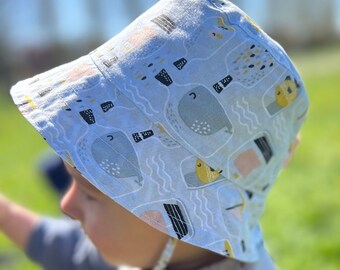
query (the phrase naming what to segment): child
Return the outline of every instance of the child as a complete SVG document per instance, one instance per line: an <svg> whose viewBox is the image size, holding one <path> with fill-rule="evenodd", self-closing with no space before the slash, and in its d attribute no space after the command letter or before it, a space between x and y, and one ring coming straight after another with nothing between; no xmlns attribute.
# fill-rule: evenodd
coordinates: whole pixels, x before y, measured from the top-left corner
<svg viewBox="0 0 340 270"><path fill-rule="evenodd" d="M80 221L86 233L106 260L113 265L127 265L141 268L168 269L275 269L264 247L259 222L267 195L290 152L308 109L308 102L302 81L284 50L264 33L249 17L229 1L215 0L161 0L118 35L88 55L77 60L17 84L11 91L14 101L21 112L51 146L66 162L74 181L60 205L65 213Z"/></svg>
<svg viewBox="0 0 340 270"><path fill-rule="evenodd" d="M79 223L73 220L59 219L44 217L10 200L0 193L0 232L7 236L14 243L26 253L29 258L39 265L45 270L75 270L79 269L84 270L112 270L117 268L108 265L101 257L96 249L86 236L81 228Z"/></svg>
<svg viewBox="0 0 340 270"><path fill-rule="evenodd" d="M0 193L0 231L27 254L30 259L42 267L46 270L74 270L78 269L85 270L112 270L117 268L108 265L102 258L82 229L79 222L70 219L60 218L54 218L43 216L12 201ZM69 182L71 181L71 177L67 171L61 158L51 153L44 153L43 157L44 159L40 164L40 169L43 173L47 181L51 183L60 196L64 195Z"/></svg>

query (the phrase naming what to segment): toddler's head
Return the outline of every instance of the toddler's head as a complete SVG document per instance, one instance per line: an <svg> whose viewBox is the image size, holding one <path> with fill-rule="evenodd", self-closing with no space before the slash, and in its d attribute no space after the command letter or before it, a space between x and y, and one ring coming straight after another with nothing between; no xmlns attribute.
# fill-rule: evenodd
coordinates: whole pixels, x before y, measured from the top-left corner
<svg viewBox="0 0 340 270"><path fill-rule="evenodd" d="M140 220L159 230L161 236L167 235L201 248L245 262L256 261L264 248L259 223L267 194L289 155L289 151L307 113L308 103L302 80L283 49L271 39L244 13L229 1L209 0L162 0L132 23L118 35L86 56L19 83L11 89L12 97L22 113L52 147L77 173L82 180L73 184L71 188L87 186L100 193L105 202L113 200L112 219L104 215L100 218L90 215L83 223L86 229L87 221L101 238L99 249L106 250L114 239L122 243L122 248L133 246L138 226L115 226L114 218L125 220L124 212L129 211L128 219ZM91 201L91 191L82 206L89 211L105 213L105 205ZM100 230L101 226L111 226L113 238L107 238ZM163 239L157 245L164 245Z"/></svg>

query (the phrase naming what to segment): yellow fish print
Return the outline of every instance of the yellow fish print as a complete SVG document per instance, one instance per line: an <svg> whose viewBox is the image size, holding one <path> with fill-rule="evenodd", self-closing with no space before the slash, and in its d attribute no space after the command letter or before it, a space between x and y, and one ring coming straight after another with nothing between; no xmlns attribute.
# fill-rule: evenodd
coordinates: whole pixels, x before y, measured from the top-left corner
<svg viewBox="0 0 340 270"><path fill-rule="evenodd" d="M222 170L218 169L214 169L209 166L200 159L197 159L196 164L196 174L199 180L204 183L210 183L218 179L220 175L222 172Z"/></svg>

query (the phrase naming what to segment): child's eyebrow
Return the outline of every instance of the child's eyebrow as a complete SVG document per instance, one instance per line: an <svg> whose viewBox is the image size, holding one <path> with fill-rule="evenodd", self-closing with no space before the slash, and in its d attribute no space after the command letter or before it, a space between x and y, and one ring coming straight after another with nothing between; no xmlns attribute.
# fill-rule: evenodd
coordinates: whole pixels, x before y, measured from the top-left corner
<svg viewBox="0 0 340 270"><path fill-rule="evenodd" d="M79 173L78 172L74 178L74 179L82 188L89 192L98 194L103 195L104 195L103 193L94 186L86 179Z"/></svg>
<svg viewBox="0 0 340 270"><path fill-rule="evenodd" d="M81 186L87 190L88 190L96 192L101 192L96 188L87 180L79 173L75 176L74 177L75 181L77 181Z"/></svg>

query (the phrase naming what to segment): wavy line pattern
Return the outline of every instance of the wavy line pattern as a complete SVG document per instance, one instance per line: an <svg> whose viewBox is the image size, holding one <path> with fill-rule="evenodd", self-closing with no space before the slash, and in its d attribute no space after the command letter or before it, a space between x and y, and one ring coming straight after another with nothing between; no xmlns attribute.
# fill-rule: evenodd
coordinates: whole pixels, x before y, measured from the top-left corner
<svg viewBox="0 0 340 270"><path fill-rule="evenodd" d="M154 183L155 183L158 189L159 196L160 194L161 196L165 194L165 192L164 194L161 190L161 187L158 182L154 181L152 176L154 173L152 169L152 168L149 163L149 159L146 159L145 162L146 165L150 171L151 171L149 180Z"/></svg>
<svg viewBox="0 0 340 270"><path fill-rule="evenodd" d="M251 111L249 103L245 98L246 97L242 97L241 104L238 100L236 103L236 108L235 106L231 106L232 112L238 117L239 123L247 128L249 134L252 134L256 132L261 126L261 124L259 120L257 115L252 111Z"/></svg>
<svg viewBox="0 0 340 270"><path fill-rule="evenodd" d="M160 167L156 161L155 162L155 158L154 155L151 159L152 163L155 165L156 169L156 173L159 180L162 181L162 187L165 192L169 192L171 191L167 189L166 186L166 182L164 178L160 175Z"/></svg>
<svg viewBox="0 0 340 270"><path fill-rule="evenodd" d="M145 102L149 106L151 111L152 111L156 114L160 113L159 112L159 111L152 107L151 102L146 98L142 96L139 92L138 88L135 86L131 85L131 87L135 89L135 92L137 96Z"/></svg>
<svg viewBox="0 0 340 270"><path fill-rule="evenodd" d="M248 124L244 122L242 122L241 116L234 108L234 106L231 106L232 112L238 117L239 123L247 128L249 134L250 134L252 133Z"/></svg>
<svg viewBox="0 0 340 270"><path fill-rule="evenodd" d="M201 212L202 216L204 216L205 219L204 220L206 227L208 227L209 229L213 229L209 226L208 221L208 217L205 213L202 207L203 203L201 199L199 198L202 196L198 197L199 193L199 191L194 192L196 193L195 196L197 200L199 203L199 208Z"/></svg>
<svg viewBox="0 0 340 270"><path fill-rule="evenodd" d="M164 175L168 178L169 186L171 190L175 192L176 191L174 187L173 186L173 182L171 177L166 171L165 166L165 162L161 159L160 155L158 155L158 159L160 164L161 164Z"/></svg>
<svg viewBox="0 0 340 270"><path fill-rule="evenodd" d="M285 120L281 114L280 116L276 117L273 122L274 132L275 130L275 135L276 139L280 142L281 145L284 145L285 144L284 137L285 139L285 134L287 130L287 128L285 124Z"/></svg>
<svg viewBox="0 0 340 270"><path fill-rule="evenodd" d="M147 99L140 96L139 96L143 101L143 102L136 99L136 96L134 92L129 89L125 84L124 87L125 90L129 95L133 102L139 106L145 114L149 116L153 116L155 111L156 112L158 113L158 112L152 108L148 100ZM130 86L130 88L137 88L134 86ZM149 108L146 107L147 104ZM149 109L149 112L148 110Z"/></svg>
<svg viewBox="0 0 340 270"><path fill-rule="evenodd" d="M205 190L202 190L202 197L204 201L204 205L206 212L210 214L211 225L216 228L217 228L217 227L214 221L215 220L214 217L213 213L211 211L208 206L208 201L204 193L205 193Z"/></svg>
<svg viewBox="0 0 340 270"><path fill-rule="evenodd" d="M197 212L197 207L195 202L194 201L193 196L193 192L190 192L190 200L194 206L193 212L192 212L194 215L200 222L202 228L204 227L203 222L203 221Z"/></svg>
<svg viewBox="0 0 340 270"><path fill-rule="evenodd" d="M261 126L261 125L258 118L256 114L250 110L249 104L245 99L243 95L242 100L242 102L245 104L247 109L246 108L247 113L251 115L255 119L257 126Z"/></svg>
<svg viewBox="0 0 340 270"><path fill-rule="evenodd" d="M128 91L127 91L131 96L132 97L132 101L136 104L139 105L144 113L149 116L150 116L154 115L150 113L147 111L147 109L144 104L136 100L134 95L133 95Z"/></svg>
<svg viewBox="0 0 340 270"><path fill-rule="evenodd" d="M242 113L242 116L251 123L250 124L251 129L257 129L257 128L254 123L252 119L246 115L246 111L239 103L239 102L238 100L236 104L237 108L239 108Z"/></svg>

